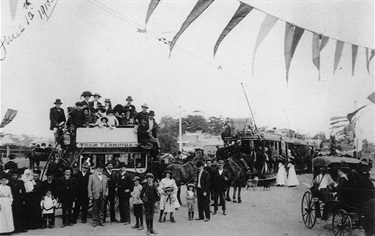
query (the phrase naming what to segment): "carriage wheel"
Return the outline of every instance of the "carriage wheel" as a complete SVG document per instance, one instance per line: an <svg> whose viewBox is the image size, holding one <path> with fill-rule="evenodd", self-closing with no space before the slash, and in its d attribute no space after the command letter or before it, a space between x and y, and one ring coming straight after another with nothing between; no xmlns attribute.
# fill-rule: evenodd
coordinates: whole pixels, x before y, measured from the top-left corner
<svg viewBox="0 0 375 236"><path fill-rule="evenodd" d="M304 193L302 200L301 208L303 221L306 227L310 229L313 228L316 222L315 206L313 201L311 192L308 191Z"/></svg>
<svg viewBox="0 0 375 236"><path fill-rule="evenodd" d="M348 235L348 236L352 235L352 221L351 217L347 214L345 210L341 209L337 210L339 211L336 211L333 217L332 221L332 225L333 231L335 236L337 235L344 236Z"/></svg>

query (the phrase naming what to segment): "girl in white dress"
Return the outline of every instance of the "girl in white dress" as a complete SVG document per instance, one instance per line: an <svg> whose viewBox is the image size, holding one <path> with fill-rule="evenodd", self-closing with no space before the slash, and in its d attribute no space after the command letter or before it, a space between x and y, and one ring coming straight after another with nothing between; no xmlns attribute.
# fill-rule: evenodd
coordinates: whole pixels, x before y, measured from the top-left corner
<svg viewBox="0 0 375 236"><path fill-rule="evenodd" d="M278 167L278 172L276 178L276 185L278 186L282 186L286 185L287 177L287 173L285 169L285 167L281 161L280 160Z"/></svg>
<svg viewBox="0 0 375 236"><path fill-rule="evenodd" d="M9 233L14 231L14 226L12 210L12 204L13 198L12 196L10 187L6 185L7 179L4 174L3 176L0 176L0 233Z"/></svg>
<svg viewBox="0 0 375 236"><path fill-rule="evenodd" d="M170 178L172 177L172 173L170 170L166 170L163 174L165 176L160 182L158 189L158 191L160 195L160 211L159 222L163 222L162 219L165 208L165 206L167 195L165 191L166 188L168 187L172 187L174 188L173 192L173 196L176 200L177 198L177 186L174 179ZM179 208L180 206L178 200L174 202L175 208Z"/></svg>
<svg viewBox="0 0 375 236"><path fill-rule="evenodd" d="M288 173L287 184L289 187L294 187L299 185L299 180L298 182L297 176L295 171L295 167L293 163L293 161L292 161L287 165L288 169Z"/></svg>

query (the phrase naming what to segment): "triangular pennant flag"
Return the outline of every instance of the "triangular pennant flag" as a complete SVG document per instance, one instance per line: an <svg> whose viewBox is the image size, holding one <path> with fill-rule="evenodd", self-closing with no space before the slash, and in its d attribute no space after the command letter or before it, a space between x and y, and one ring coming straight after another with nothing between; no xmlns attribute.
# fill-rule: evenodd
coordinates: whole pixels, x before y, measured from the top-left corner
<svg viewBox="0 0 375 236"><path fill-rule="evenodd" d="M355 64L357 56L358 50L358 46L356 45L352 45L352 76L354 76Z"/></svg>
<svg viewBox="0 0 375 236"><path fill-rule="evenodd" d="M190 13L187 18L184 22L179 31L174 37L170 44L170 53L172 52L173 48L176 43L178 39L190 24L202 14L200 13L203 13L205 9L207 9L214 0L198 0L198 1L191 12Z"/></svg>
<svg viewBox="0 0 375 236"><path fill-rule="evenodd" d="M229 33L242 19L248 15L253 8L253 7L248 5L241 2L239 7L232 18L223 31L219 37L215 45L214 50L214 57L216 53L219 46L222 41Z"/></svg>
<svg viewBox="0 0 375 236"><path fill-rule="evenodd" d="M292 58L293 58L295 51L299 41L304 33L304 29L297 26L291 25L290 23L286 23L285 36L284 46L284 50L286 69L286 79L288 83L289 70Z"/></svg>
<svg viewBox="0 0 375 236"><path fill-rule="evenodd" d="M327 44L329 40L329 37L325 36L321 36L321 39L320 46L319 50L322 51L323 49Z"/></svg>
<svg viewBox="0 0 375 236"><path fill-rule="evenodd" d="M159 4L160 0L151 0L150 4L149 5L148 11L146 17L145 23L146 25L148 21L153 12L157 6Z"/></svg>
<svg viewBox="0 0 375 236"><path fill-rule="evenodd" d="M17 110L9 109L8 107L6 114L5 114L3 119L0 125L0 128L3 128L4 127L12 121L16 115L18 111Z"/></svg>
<svg viewBox="0 0 375 236"><path fill-rule="evenodd" d="M10 10L11 14L13 20L16 14L17 8L17 6L18 0L9 0L10 8Z"/></svg>
<svg viewBox="0 0 375 236"><path fill-rule="evenodd" d="M375 50L371 50L371 54L369 59L368 52L368 50L370 49L366 48L366 65L368 72L369 74L370 72L369 68L370 66L370 62L375 55Z"/></svg>
<svg viewBox="0 0 375 236"><path fill-rule="evenodd" d="M371 102L375 104L375 92L374 92L367 97Z"/></svg>
<svg viewBox="0 0 375 236"><path fill-rule="evenodd" d="M325 36L319 35L315 33L313 33L312 44L312 59L315 66L316 66L319 71L319 81L320 79L320 53L326 45L328 42L329 38Z"/></svg>
<svg viewBox="0 0 375 236"><path fill-rule="evenodd" d="M347 118L351 124L352 122L352 120L355 115L362 109L366 107L366 105L363 106L353 112L348 114L347 117Z"/></svg>
<svg viewBox="0 0 375 236"><path fill-rule="evenodd" d="M340 41L337 41L336 44L335 56L334 61L334 72L333 72L334 74L336 70L340 60L344 45L344 42Z"/></svg>
<svg viewBox="0 0 375 236"><path fill-rule="evenodd" d="M277 21L279 19L271 15L267 14L261 26L255 46L253 54L252 68L252 72L254 76L254 68L255 56L258 48L261 43Z"/></svg>

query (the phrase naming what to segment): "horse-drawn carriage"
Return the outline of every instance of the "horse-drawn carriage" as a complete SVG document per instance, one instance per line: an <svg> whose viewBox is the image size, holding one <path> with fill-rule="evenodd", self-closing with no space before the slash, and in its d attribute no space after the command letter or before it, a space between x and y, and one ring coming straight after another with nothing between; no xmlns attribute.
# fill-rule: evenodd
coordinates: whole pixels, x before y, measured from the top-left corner
<svg viewBox="0 0 375 236"><path fill-rule="evenodd" d="M338 193L331 190L330 185L326 187L328 191L319 191L316 182L312 185L304 184L310 188L304 193L301 204L302 218L305 225L309 229L313 228L318 218L324 215L324 208L327 207L328 217L331 217L329 222L335 235L352 235L353 229L365 229L366 232L374 228L374 220L373 215L375 209L366 206L375 199L374 185L369 179L363 178L362 173L369 171L368 166L364 164L358 159L333 156L321 156L313 159L312 163L313 167L314 179L322 168L326 168L326 172L323 176L329 174L334 179L338 180L338 170L345 170L347 176L347 180L341 191L342 197L338 198ZM365 181L368 185L364 184Z"/></svg>

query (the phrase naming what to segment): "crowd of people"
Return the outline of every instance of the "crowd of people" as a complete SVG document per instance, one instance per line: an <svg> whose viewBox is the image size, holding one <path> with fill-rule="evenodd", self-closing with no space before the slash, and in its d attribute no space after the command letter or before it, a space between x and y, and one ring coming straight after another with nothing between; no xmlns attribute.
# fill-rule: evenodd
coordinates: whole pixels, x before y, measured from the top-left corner
<svg viewBox="0 0 375 236"><path fill-rule="evenodd" d="M133 100L131 96L126 97L126 105L118 104L113 107L110 99L104 99L104 106L100 101L101 95L97 93L92 94L90 91L84 91L81 95L82 101L76 102L74 107L67 107L67 117L64 111L61 107L62 103L61 99L56 99L54 103L56 105L50 109L50 129L54 132L55 140L61 145L65 145L61 137L63 133L63 129L69 129L74 139L76 129L80 127L93 127L108 128L112 129L118 127L134 127L134 131L138 134L138 139L139 143L150 140L158 144L157 135L158 126L154 118L155 114L153 110L148 111L149 106L145 103L141 105L141 111L137 112L135 107L132 103Z"/></svg>

